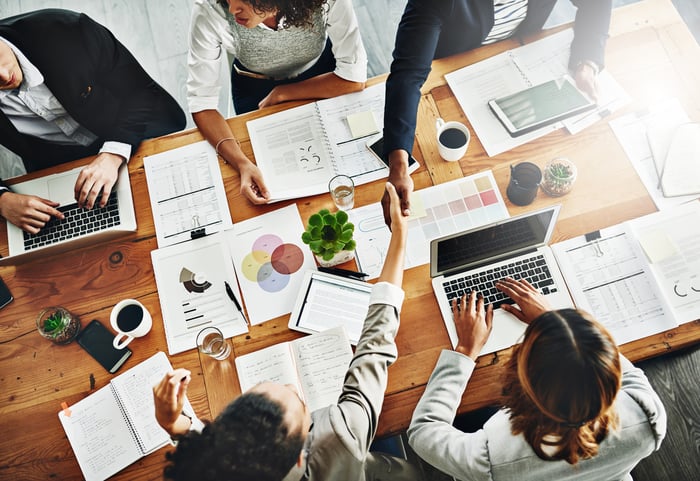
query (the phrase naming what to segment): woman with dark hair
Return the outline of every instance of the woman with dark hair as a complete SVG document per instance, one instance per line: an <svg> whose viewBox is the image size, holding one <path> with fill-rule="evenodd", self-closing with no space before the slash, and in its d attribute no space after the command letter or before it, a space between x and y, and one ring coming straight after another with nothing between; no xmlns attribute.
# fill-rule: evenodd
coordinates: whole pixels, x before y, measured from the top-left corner
<svg viewBox="0 0 700 481"><path fill-rule="evenodd" d="M634 367L619 351L609 332L586 313L575 309L550 310L543 296L526 281L507 278L496 285L520 307L508 305L501 307L528 324L522 344L515 347L506 367L501 408L476 432L462 432L452 425L457 408L475 365L475 360L490 334L493 309L473 293L452 304L460 342L454 351L443 351L426 389L414 413L409 430L409 443L424 460L458 479L481 480L631 480L630 470L641 460L659 447L666 431L666 415L663 405L641 370Z"/></svg>
<svg viewBox="0 0 700 481"><path fill-rule="evenodd" d="M361 39L357 20L350 0L195 0L191 23L187 86L188 106L198 128L225 161L237 169L241 177L241 193L255 205L268 202L269 196L261 173L242 151L229 126L217 109L220 89L220 69L223 55L233 59L231 78L233 102L237 114L293 100L328 98L363 89L367 78L367 56Z"/></svg>

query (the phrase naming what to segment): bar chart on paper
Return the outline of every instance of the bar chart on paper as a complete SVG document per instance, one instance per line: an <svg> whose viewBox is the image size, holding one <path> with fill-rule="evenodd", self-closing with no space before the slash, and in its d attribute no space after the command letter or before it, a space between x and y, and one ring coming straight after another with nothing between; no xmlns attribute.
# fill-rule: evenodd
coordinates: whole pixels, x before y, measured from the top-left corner
<svg viewBox="0 0 700 481"><path fill-rule="evenodd" d="M491 171L486 171L460 179L416 191L411 196L411 209L405 265L406 269L429 263L430 257L430 241L436 238L473 228L507 218L509 213ZM380 202L349 211L350 221L355 224L356 254L359 269L368 274L370 279L379 276L388 247L391 234L384 222L383 212Z"/></svg>

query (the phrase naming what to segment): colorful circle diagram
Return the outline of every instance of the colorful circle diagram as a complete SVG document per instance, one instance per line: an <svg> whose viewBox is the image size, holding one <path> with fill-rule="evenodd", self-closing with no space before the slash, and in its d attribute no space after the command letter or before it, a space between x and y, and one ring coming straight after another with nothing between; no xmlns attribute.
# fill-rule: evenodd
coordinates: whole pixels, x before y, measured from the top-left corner
<svg viewBox="0 0 700 481"><path fill-rule="evenodd" d="M278 292L285 288L289 282L290 275L296 272L302 267L304 260L304 255L302 251L297 245L283 242L281 238L272 234L266 234L256 239L252 246L252 250L242 261L241 270L246 279L257 284L264 290L268 292Z"/></svg>

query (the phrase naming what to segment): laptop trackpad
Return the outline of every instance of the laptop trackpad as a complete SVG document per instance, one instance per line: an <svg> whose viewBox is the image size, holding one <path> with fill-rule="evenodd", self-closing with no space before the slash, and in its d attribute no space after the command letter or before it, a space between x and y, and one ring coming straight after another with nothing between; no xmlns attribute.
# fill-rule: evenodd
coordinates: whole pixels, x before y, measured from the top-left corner
<svg viewBox="0 0 700 481"><path fill-rule="evenodd" d="M74 189L78 174L81 170L77 170L64 175L53 176L47 180L49 199L59 203L63 206L75 203Z"/></svg>

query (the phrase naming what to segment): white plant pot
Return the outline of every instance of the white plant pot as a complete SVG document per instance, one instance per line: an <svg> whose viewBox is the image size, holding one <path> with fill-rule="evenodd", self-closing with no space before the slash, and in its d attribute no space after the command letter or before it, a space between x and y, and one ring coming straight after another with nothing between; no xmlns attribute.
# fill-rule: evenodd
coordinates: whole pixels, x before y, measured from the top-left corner
<svg viewBox="0 0 700 481"><path fill-rule="evenodd" d="M354 259L355 255L355 250L343 250L338 253L331 259L327 261L322 259L319 255L314 254L319 265L323 267L330 267L341 264Z"/></svg>

